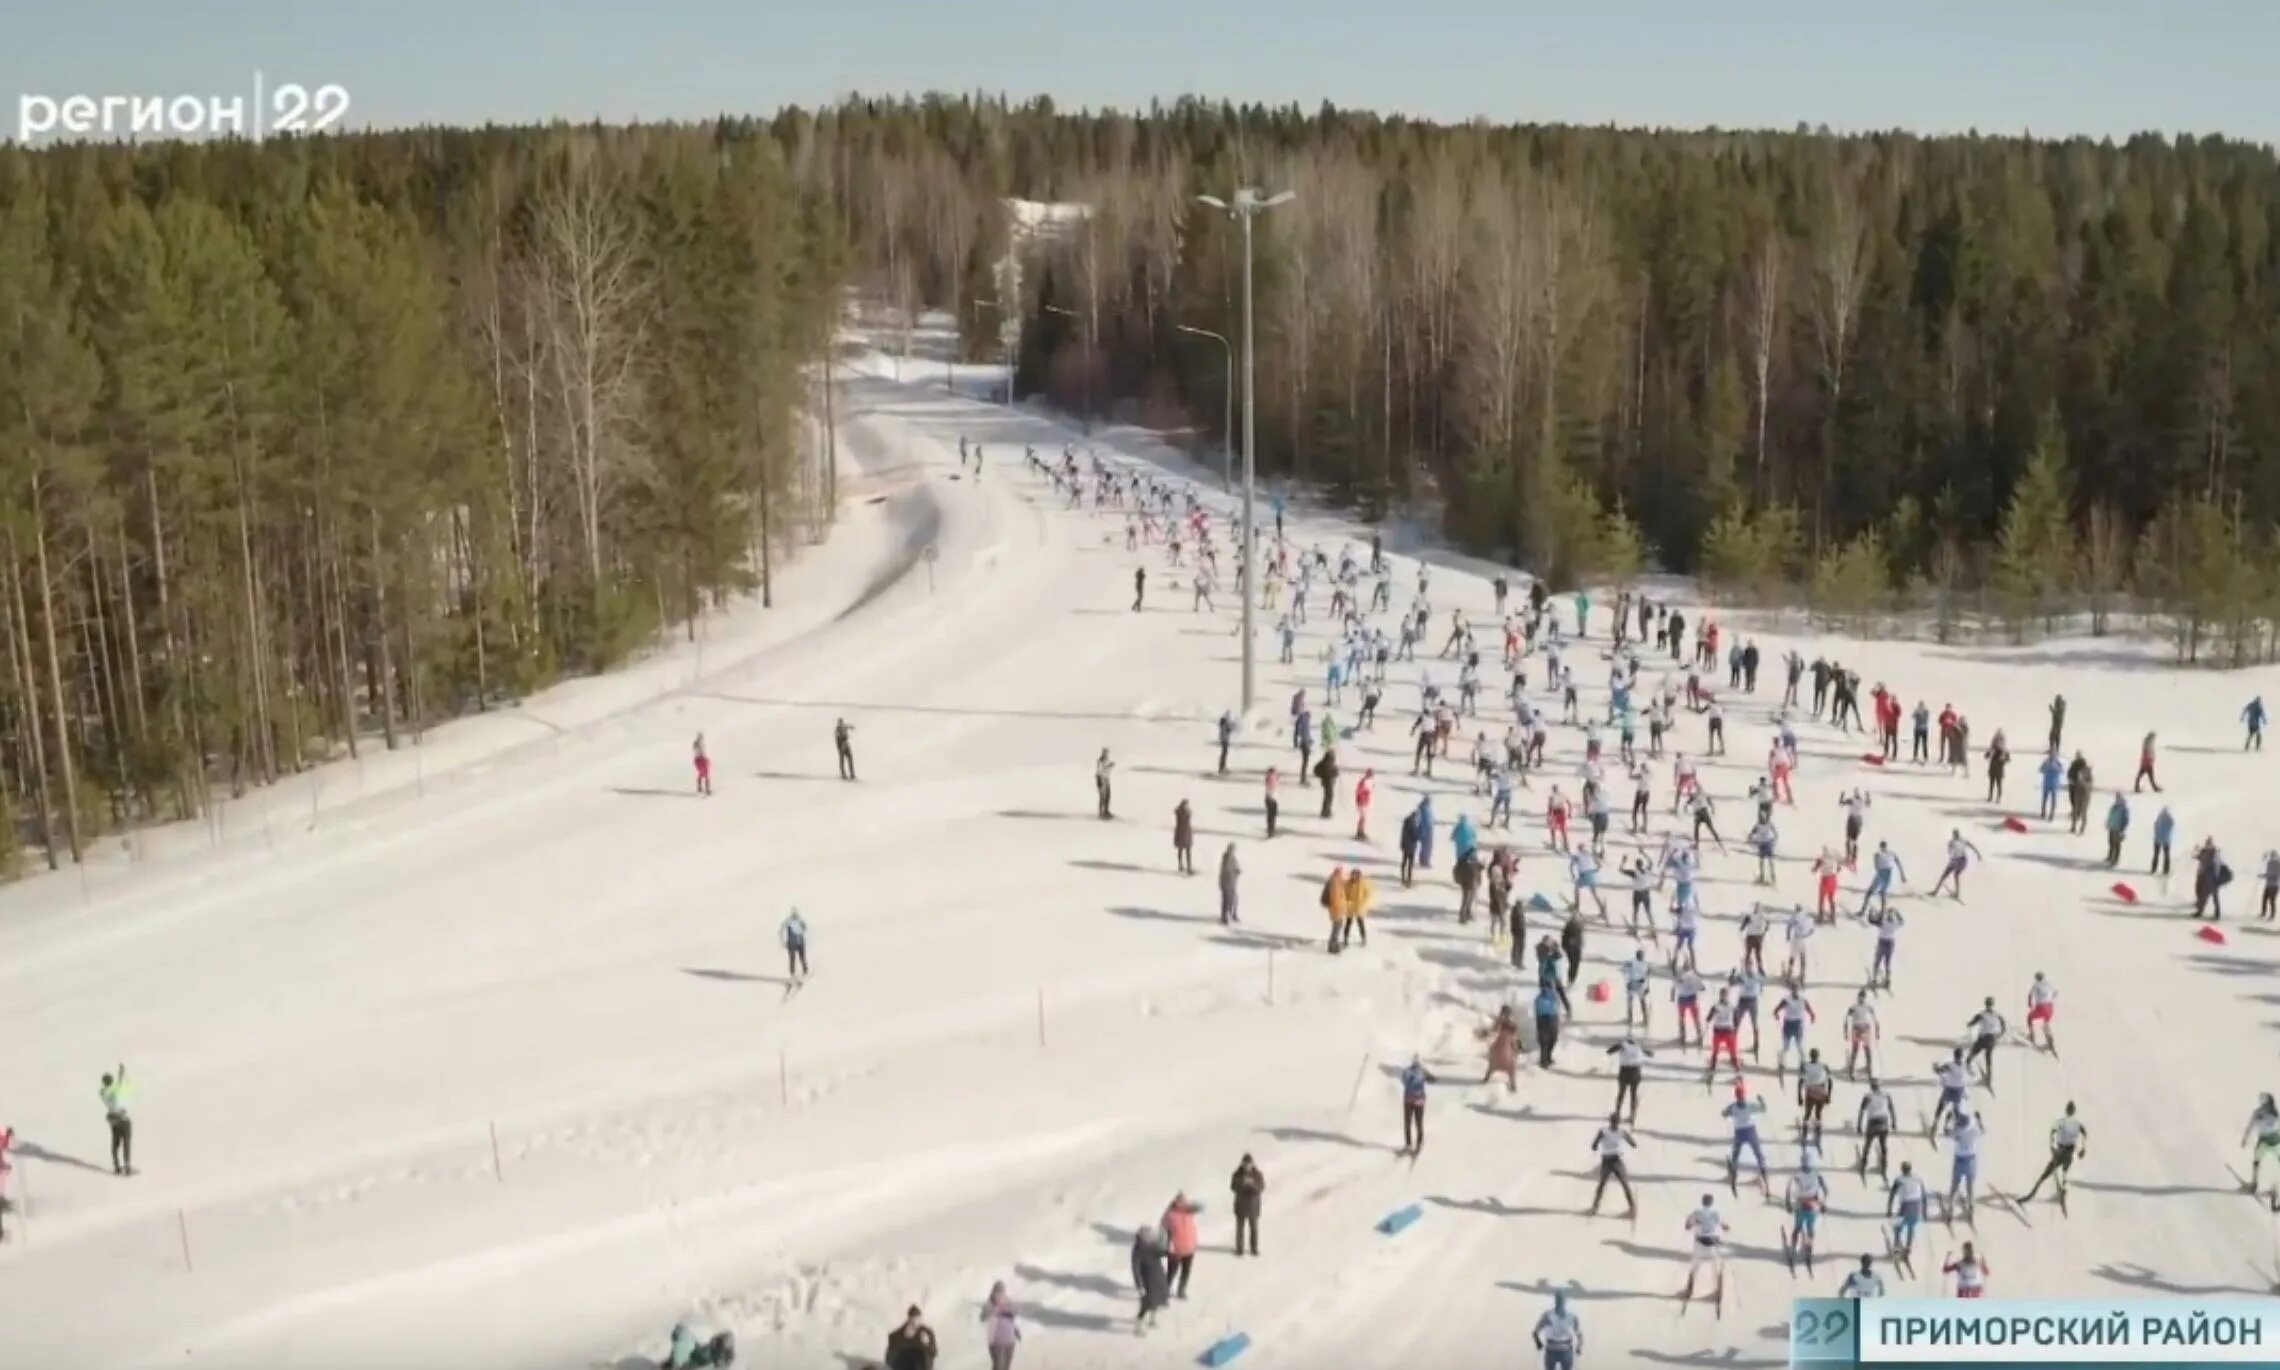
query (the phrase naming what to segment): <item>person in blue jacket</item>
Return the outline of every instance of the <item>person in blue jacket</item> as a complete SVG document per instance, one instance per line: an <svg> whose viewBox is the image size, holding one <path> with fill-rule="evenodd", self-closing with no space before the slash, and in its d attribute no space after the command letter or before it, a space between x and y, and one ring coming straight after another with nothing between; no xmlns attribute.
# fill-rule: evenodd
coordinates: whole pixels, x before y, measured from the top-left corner
<svg viewBox="0 0 2280 1370"><path fill-rule="evenodd" d="M1226 775L1229 768L1229 752L1236 730L1235 720L1231 712L1223 712L1217 725L1218 764L1217 769L1219 774Z"/></svg>
<svg viewBox="0 0 2280 1370"><path fill-rule="evenodd" d="M1404 1144L1401 1153L1413 1157L1421 1152L1425 1132L1424 1119L1427 1085L1439 1082L1436 1077L1422 1065L1420 1057L1414 1056L1401 1073Z"/></svg>
<svg viewBox="0 0 2280 1370"><path fill-rule="evenodd" d="M2065 769L2057 751L2053 750L2046 754L2038 769L2040 780L2040 799L2039 818L2054 821L2061 783Z"/></svg>
<svg viewBox="0 0 2280 1370"><path fill-rule="evenodd" d="M2263 732L2268 713L2260 695L2253 698L2244 709L2241 716L2247 730L2243 749L2262 750Z"/></svg>
<svg viewBox="0 0 2280 1370"><path fill-rule="evenodd" d="M1559 1033L1564 996L1560 992L1557 982L1541 983L1533 1005L1540 1067L1548 1069L1553 1065L1553 1055Z"/></svg>
<svg viewBox="0 0 2280 1370"><path fill-rule="evenodd" d="M1469 814L1459 816L1452 830L1452 848L1455 861L1462 862L1478 845L1477 834Z"/></svg>
<svg viewBox="0 0 2280 1370"><path fill-rule="evenodd" d="M2171 867L2171 850L2176 820L2169 807L2164 805L2154 820L2152 832L2152 863L2148 870L2150 874L2169 874Z"/></svg>
<svg viewBox="0 0 2280 1370"><path fill-rule="evenodd" d="M1435 825L1431 796L1427 795L1421 799L1416 812L1418 823L1418 866L1422 869L1431 870L1434 845Z"/></svg>
<svg viewBox="0 0 2280 1370"><path fill-rule="evenodd" d="M2111 868L2118 866L2123 841L2130 823L2131 816L2126 798L2117 791L2107 813L2105 821L2108 843L2105 865Z"/></svg>

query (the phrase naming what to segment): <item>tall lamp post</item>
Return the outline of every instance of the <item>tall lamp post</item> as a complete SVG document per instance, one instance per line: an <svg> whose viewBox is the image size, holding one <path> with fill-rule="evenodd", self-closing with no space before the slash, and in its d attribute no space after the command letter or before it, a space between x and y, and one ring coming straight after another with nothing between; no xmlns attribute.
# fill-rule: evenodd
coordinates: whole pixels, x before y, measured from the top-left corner
<svg viewBox="0 0 2280 1370"><path fill-rule="evenodd" d="M1208 195L1197 197L1200 202L1223 212L1242 223L1244 266L1243 364L1244 372L1244 469L1241 572L1243 581L1241 677L1242 706L1246 715L1256 706L1254 607L1258 594L1255 570L1255 344L1253 322L1252 222L1259 213L1292 200L1295 194L1286 190L1267 197L1253 187L1237 188L1231 201Z"/></svg>
<svg viewBox="0 0 2280 1370"><path fill-rule="evenodd" d="M995 310L1001 314L1001 343L1005 359L1006 373L1005 384L1006 396L1005 403L1010 410L1014 402L1014 375L1013 318L1006 305L997 300L979 299L974 302L977 307Z"/></svg>
<svg viewBox="0 0 2280 1370"><path fill-rule="evenodd" d="M1226 337L1210 330L1183 325L1175 325L1177 331L1214 340L1220 344L1226 357L1226 382L1224 391L1223 442L1223 490L1232 490L1232 453L1234 441L1232 412L1235 380L1232 345Z"/></svg>
<svg viewBox="0 0 2280 1370"><path fill-rule="evenodd" d="M1086 348L1084 358L1084 411L1082 417L1084 429L1088 434L1092 405L1092 375L1096 342L1088 325ZM1063 307L1042 303L1041 310L1085 323L1085 316Z"/></svg>

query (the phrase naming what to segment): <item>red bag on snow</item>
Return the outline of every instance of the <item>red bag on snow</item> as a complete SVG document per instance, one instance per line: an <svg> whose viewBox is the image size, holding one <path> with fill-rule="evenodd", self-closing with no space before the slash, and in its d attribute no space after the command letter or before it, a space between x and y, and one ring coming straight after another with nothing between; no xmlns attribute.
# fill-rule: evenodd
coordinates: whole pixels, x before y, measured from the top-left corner
<svg viewBox="0 0 2280 1370"><path fill-rule="evenodd" d="M2123 882L2117 882L2109 888L2112 894L2126 903L2134 905L2138 902L2138 896L2133 887Z"/></svg>
<svg viewBox="0 0 2280 1370"><path fill-rule="evenodd" d="M1862 761L1867 764L1882 767L1885 763L1886 759L1882 753L1869 753L1862 755Z"/></svg>
<svg viewBox="0 0 2280 1370"><path fill-rule="evenodd" d="M2006 829L2015 833L2025 833L2029 830L2027 822L2015 816L2009 816L2004 819L2002 825Z"/></svg>
<svg viewBox="0 0 2280 1370"><path fill-rule="evenodd" d="M2217 945L2224 945L2227 940L2224 933L2215 926L2203 925L2196 930L2195 934L2200 940Z"/></svg>

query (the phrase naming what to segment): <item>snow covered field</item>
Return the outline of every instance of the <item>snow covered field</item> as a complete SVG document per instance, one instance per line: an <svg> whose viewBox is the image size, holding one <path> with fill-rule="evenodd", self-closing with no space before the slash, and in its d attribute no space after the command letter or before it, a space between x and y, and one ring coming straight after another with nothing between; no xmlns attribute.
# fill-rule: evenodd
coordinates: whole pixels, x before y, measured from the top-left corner
<svg viewBox="0 0 2280 1370"><path fill-rule="evenodd" d="M1058 453L1064 430L892 375L883 361L851 383L841 450L871 481L832 540L789 573L780 611L731 614L691 648L434 733L425 748L317 773L230 807L225 831L191 826L0 894L0 1116L21 1138L0 1286L0 1360L13 1363L527 1367L640 1363L676 1319L733 1329L753 1366L868 1365L909 1302L925 1306L954 1370L983 1365L977 1302L1004 1278L1024 1314L1026 1367L1182 1365L1229 1331L1254 1339L1240 1366L1514 1366L1550 1289L1574 1294L1595 1363L1782 1365L1787 1298L1834 1289L1854 1253L1881 1249L1882 1195L1841 1175L1813 1281L1784 1271L1779 1210L1723 1191L1724 1132L1695 1057L1655 1047L1639 1128L1640 1217L1586 1219L1593 1133L1613 1094L1609 1004L1587 1004L1552 1073L1523 1068L1518 1095L1478 1085L1482 1015L1535 987L1454 915L1445 854L1413 891L1394 882L1390 835L1422 789L1447 821L1483 809L1452 764L1431 784L1407 774L1416 668L1398 667L1377 729L1344 743L1338 819L1319 823L1288 748L1282 701L1320 683L1318 620L1293 668L1266 663L1262 719L1217 780L1210 726L1236 689L1233 595L1199 615L1153 549L1149 612L1134 616L1121 517L1064 511L1018 461L1023 440ZM1809 859L1842 833L1837 794L1865 782L1877 797L1867 828L1908 862L1897 992L1879 1004L1904 1126L1933 1101L1927 1075L1986 994L2018 1024L2032 971L2058 985L2061 1057L2004 1050L1984 1182L2016 1194L2042 1165L2045 1128L2071 1098L2091 1130L2067 1216L1982 1203L1976 1227L1996 1295L2267 1292L2280 1234L2225 1168L2270 1062L2280 938L2254 919L2256 855L2276 842L2271 758L2240 753L2239 709L2280 676L2173 672L2129 643L2074 641L2018 651L1763 637L1760 693L1728 700L1731 755L1704 772L1735 841L1791 645L1970 716L1975 752L2001 726L2017 752L2007 808L1981 804L1982 779L1860 764L1861 742L1806 722L1796 810L1782 810L1781 899L1810 901ZM2045 702L2061 690L2106 797L2157 728L2183 869L2132 908L2106 894L2101 835L2002 831L2005 813L2031 813ZM1206 1205L1193 1293L1144 1339L1132 1335L1127 1244L1182 1189ZM1686 1210L1714 1190L1734 1227L1731 1301L1678 1314ZM1815 941L1813 1042L1832 1055L1872 934L1846 921ZM1360 859L1379 888L1370 947L1330 959L1315 890L1331 863ZM1705 971L1738 959L1732 919L1758 893L1739 847L1708 862ZM2238 872L2218 947L2192 936L2188 850L2213 833ZM136 1081L137 1178L110 1176L95 1078L123 1057ZM1262 1260L1231 1258L1227 1176L1245 1151L1267 1172ZM1415 1051L1439 1074L1422 1159L1400 1160L1396 1069ZM1521 891L1564 896L1565 869L1542 848L1542 776L1520 799ZM1962 904L1924 899L1951 827L1985 851ZM812 926L813 983L789 996L774 932L794 903ZM1451 562L1433 580L1434 603L1491 619L1489 587ZM1241 850L1244 926L1220 927L1212 871L1228 840ZM1119 758L1116 823L1094 820L1090 763L1103 746ZM1351 780L1377 766L1376 845L1352 842ZM1201 875L1173 872L1170 812L1194 803ZM1258 772L1283 766L1285 835L1262 842ZM1827 1151L1849 1167L1857 1089L1839 1082ZM1594 924L1584 981L1611 978L1630 941ZM1793 1166L1792 1105L1768 1075L1774 1163ZM851 721L862 782L835 779L830 730ZM718 794L690 794L689 741L705 733ZM1947 1155L1905 1135L1895 1150L1944 1188ZM1553 770L1572 795L1581 734L1554 729ZM1603 661L1577 652L1587 713L1605 709ZM1920 1240L1918 1293L1962 1226ZM2125 863L2142 872L2155 799L2139 806ZM984 478L960 477L958 434L987 444ZM1372 1226L1409 1202L1425 1216L1393 1238ZM1699 753L1702 723L1682 713L1677 745ZM1301 546L1350 531L1297 521Z"/></svg>

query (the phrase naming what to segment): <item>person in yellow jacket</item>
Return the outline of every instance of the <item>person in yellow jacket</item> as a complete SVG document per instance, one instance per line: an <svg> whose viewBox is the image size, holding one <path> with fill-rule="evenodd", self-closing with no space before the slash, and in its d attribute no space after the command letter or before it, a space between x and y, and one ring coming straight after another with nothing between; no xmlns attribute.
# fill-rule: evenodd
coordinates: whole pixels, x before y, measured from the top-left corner
<svg viewBox="0 0 2280 1370"><path fill-rule="evenodd" d="M1328 949L1333 955L1343 951L1345 924L1347 916L1347 886L1343 869L1335 866L1323 886L1321 901L1330 925Z"/></svg>
<svg viewBox="0 0 2280 1370"><path fill-rule="evenodd" d="M1349 939L1354 932L1359 932L1362 945L1367 946L1366 916L1374 899L1374 891L1360 868L1356 867L1348 872L1346 884L1346 914L1345 935Z"/></svg>

